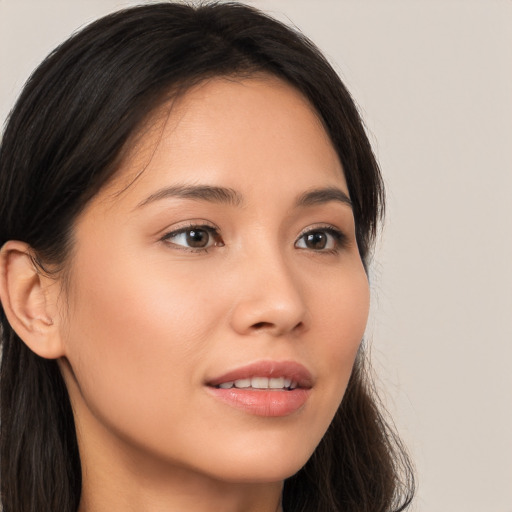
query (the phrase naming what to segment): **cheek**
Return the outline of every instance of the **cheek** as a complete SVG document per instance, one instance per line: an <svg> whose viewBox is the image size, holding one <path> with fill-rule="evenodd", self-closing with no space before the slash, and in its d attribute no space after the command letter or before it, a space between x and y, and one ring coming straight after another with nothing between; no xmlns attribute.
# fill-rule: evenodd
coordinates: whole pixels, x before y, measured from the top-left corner
<svg viewBox="0 0 512 512"><path fill-rule="evenodd" d="M368 317L370 300L368 280L363 267L356 264L353 269L338 280L333 280L327 291L316 300L316 320L314 332L314 337L317 341L310 346L310 356L320 370L320 374L326 376L320 383L322 390L323 409L327 411L327 416L333 416L342 400L365 329Z"/></svg>
<svg viewBox="0 0 512 512"><path fill-rule="evenodd" d="M170 410L183 409L187 394L181 390L191 389L200 377L197 372L208 345L208 336L220 315L215 302L208 304L208 280L194 283L178 272L170 273L168 264L166 272L159 261L149 262L144 266L132 264L126 259L111 258L116 264L96 260L92 257L81 262L81 274L75 279L74 294L71 300L71 320L67 340L67 355L79 385L81 393L89 408L100 415L133 417L134 408L142 408L141 413L147 416L162 408L162 398Z"/></svg>
<svg viewBox="0 0 512 512"><path fill-rule="evenodd" d="M329 319L328 348L333 357L332 364L347 362L350 363L354 358L365 331L368 317L370 299L368 282L365 273L355 274L350 280L343 282L338 290L331 295L335 298L325 305L325 316Z"/></svg>
<svg viewBox="0 0 512 512"><path fill-rule="evenodd" d="M331 353L335 360L344 359L345 355L353 352L357 347L363 336L368 318L370 298L368 279L359 258L351 257L340 270L330 278L325 278L320 281L325 287L318 289L312 302L314 324L315 330L320 330L323 334L325 349Z"/></svg>

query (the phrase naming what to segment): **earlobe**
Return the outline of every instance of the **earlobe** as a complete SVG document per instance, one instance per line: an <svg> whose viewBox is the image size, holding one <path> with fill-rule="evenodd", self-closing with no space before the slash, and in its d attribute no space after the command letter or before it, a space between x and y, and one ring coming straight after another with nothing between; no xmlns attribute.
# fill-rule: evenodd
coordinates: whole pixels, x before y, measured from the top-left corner
<svg viewBox="0 0 512 512"><path fill-rule="evenodd" d="M46 276L42 275L34 263L30 246L25 243L17 241L7 241L0 251L0 299L7 318L13 329L31 350L41 357L53 359L63 356L62 344L57 319L55 288L57 283Z"/></svg>

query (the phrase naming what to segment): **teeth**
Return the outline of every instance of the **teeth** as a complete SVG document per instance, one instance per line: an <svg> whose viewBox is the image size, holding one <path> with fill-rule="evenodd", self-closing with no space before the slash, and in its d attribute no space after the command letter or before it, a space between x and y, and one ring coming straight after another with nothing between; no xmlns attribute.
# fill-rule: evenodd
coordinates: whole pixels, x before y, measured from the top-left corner
<svg viewBox="0 0 512 512"><path fill-rule="evenodd" d="M268 387L272 389L284 388L284 378L280 377L282 378L269 378Z"/></svg>
<svg viewBox="0 0 512 512"><path fill-rule="evenodd" d="M251 380L251 387L257 389L264 389L269 387L269 379L266 377L253 377Z"/></svg>
<svg viewBox="0 0 512 512"><path fill-rule="evenodd" d="M238 388L247 388L251 387L251 379L239 379L234 382L235 387Z"/></svg>
<svg viewBox="0 0 512 512"><path fill-rule="evenodd" d="M240 389L248 388L259 389L296 389L298 385L297 382L287 378L281 377L277 378L257 377L253 377L251 378L243 379L222 383L217 387L224 389L229 389L234 387Z"/></svg>

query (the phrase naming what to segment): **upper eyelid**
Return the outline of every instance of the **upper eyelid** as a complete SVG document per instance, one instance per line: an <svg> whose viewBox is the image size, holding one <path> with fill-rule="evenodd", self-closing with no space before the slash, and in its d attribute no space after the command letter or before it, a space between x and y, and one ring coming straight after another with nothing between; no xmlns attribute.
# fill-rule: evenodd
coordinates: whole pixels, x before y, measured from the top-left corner
<svg viewBox="0 0 512 512"><path fill-rule="evenodd" d="M166 228L163 232L163 237L165 237L174 234L180 233L188 229L195 228L199 228L217 232L218 234L220 231L218 227L208 221L204 220L198 220L196 221L185 221L182 223L178 223L172 226Z"/></svg>
<svg viewBox="0 0 512 512"><path fill-rule="evenodd" d="M218 229L214 227L209 225L199 224L190 224L192 225L188 225L181 227L177 228L167 232L165 236L171 235L174 234L179 234L195 228L196 229L200 229L213 232L218 233Z"/></svg>
<svg viewBox="0 0 512 512"><path fill-rule="evenodd" d="M306 234L311 232L324 230L338 233L345 237L347 236L344 230L334 225L326 223L327 224L321 224L309 226L305 228L301 231L297 237L297 240Z"/></svg>
<svg viewBox="0 0 512 512"><path fill-rule="evenodd" d="M182 232L192 228L200 228L210 230L215 232L220 233L220 229L216 226L206 221L193 221L171 229L167 229L163 236L168 236L168 235ZM312 231L316 231L327 230L339 232L341 234L345 235L344 230L334 225L326 223L327 224L314 224L302 229L298 234L297 239L304 235Z"/></svg>

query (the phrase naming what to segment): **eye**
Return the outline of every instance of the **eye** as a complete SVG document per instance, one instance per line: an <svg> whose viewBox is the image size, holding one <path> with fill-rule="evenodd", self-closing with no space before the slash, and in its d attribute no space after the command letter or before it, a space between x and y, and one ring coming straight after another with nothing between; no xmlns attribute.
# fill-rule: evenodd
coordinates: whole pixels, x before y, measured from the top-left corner
<svg viewBox="0 0 512 512"><path fill-rule="evenodd" d="M205 251L212 246L222 246L224 245L218 232L215 228L205 225L190 225L168 233L161 240L186 250L192 250L196 252L203 250Z"/></svg>
<svg viewBox="0 0 512 512"><path fill-rule="evenodd" d="M336 252L341 247L345 241L345 235L338 229L331 227L321 227L323 228L318 228L307 231L300 236L295 244L296 247L300 249L306 249L315 251Z"/></svg>

